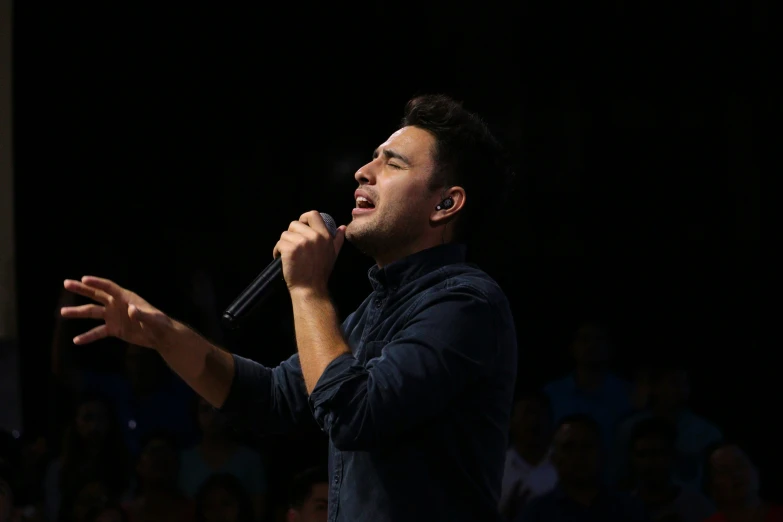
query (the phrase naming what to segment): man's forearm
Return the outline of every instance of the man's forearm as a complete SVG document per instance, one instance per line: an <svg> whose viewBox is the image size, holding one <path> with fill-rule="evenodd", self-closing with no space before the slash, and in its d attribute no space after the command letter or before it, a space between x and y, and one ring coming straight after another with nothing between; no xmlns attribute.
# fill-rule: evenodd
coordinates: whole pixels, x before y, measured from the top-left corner
<svg viewBox="0 0 783 522"><path fill-rule="evenodd" d="M228 396L234 376L234 361L232 355L213 344L192 329L181 323L174 321L172 330L162 345L158 347L158 351L169 366L197 393L215 407L221 407Z"/></svg>
<svg viewBox="0 0 783 522"><path fill-rule="evenodd" d="M343 338L339 328L337 314L327 292L298 291L292 291L291 294L294 316L296 339L300 362L308 394L311 393L326 368L334 359L343 354L350 353L350 349Z"/></svg>

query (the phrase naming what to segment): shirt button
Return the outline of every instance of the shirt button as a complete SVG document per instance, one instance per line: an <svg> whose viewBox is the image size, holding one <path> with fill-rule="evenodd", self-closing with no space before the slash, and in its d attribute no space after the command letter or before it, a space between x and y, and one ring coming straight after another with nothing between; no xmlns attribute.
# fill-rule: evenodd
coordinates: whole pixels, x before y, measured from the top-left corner
<svg viewBox="0 0 783 522"><path fill-rule="evenodd" d="M334 483L335 485L339 484L339 478L340 477L336 476L334 478Z"/></svg>
<svg viewBox="0 0 783 522"><path fill-rule="evenodd" d="M380 299L376 299L375 303L375 307L377 308L381 308L382 304L382 301Z"/></svg>

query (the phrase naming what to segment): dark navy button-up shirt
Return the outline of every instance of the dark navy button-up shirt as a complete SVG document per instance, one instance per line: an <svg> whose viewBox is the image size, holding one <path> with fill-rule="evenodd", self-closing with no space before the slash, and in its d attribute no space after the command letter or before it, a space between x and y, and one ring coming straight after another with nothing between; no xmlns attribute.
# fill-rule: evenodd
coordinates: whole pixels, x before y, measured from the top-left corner
<svg viewBox="0 0 783 522"><path fill-rule="evenodd" d="M508 301L499 286L485 273L465 262L464 246L449 244L422 251L382 268L374 267L368 272L373 291L357 310L346 319L341 330L352 352L338 357L327 367L308 398L297 354L273 369L234 355L236 374L223 410L253 417L265 432L284 432L313 417L330 438L329 470L330 474L329 521L499 521L498 503L517 366L516 334Z"/></svg>

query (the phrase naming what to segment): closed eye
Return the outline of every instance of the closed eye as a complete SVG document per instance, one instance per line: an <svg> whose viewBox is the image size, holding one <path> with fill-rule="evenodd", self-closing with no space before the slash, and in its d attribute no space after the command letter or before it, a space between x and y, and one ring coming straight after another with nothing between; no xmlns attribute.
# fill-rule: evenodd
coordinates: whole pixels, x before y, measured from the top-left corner
<svg viewBox="0 0 783 522"><path fill-rule="evenodd" d="M388 163L389 166L396 169L402 169L402 167L398 165L392 163Z"/></svg>

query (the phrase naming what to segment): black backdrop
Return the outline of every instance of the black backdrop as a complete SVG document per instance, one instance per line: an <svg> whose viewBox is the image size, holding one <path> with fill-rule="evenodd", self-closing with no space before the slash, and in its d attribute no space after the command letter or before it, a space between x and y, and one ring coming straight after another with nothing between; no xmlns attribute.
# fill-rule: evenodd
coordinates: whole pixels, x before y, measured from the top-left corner
<svg viewBox="0 0 783 522"><path fill-rule="evenodd" d="M520 383L538 384L565 371L563 353L570 322L583 315L604 316L614 328L621 371L649 355L679 354L693 367L695 408L758 450L772 475L782 463L774 445L782 433L764 410L775 374L759 334L759 167L752 152L763 140L756 120L760 113L781 106L766 93L757 55L747 52L747 43L769 39L764 4L723 3L672 9L618 2L583 4L530 2L501 10L366 3L358 11L291 3L259 6L67 5L15 5L15 144L20 336L26 428L37 431L45 424L45 387L55 307L62 279L96 271L128 285L167 311L185 306L174 282L191 268L202 267L215 279L218 309L223 309L269 260L274 242L290 220L312 207L332 214L340 223L351 219L353 172L394 129L410 95L443 91L483 114L518 157L520 177L506 220L495 227L487 244L471 252L504 286L515 309L521 346ZM273 365L292 352L290 310L284 296L267 304L258 322L223 338L227 347ZM333 277L335 301L345 314L370 291L363 272L371 264L348 245Z"/></svg>

